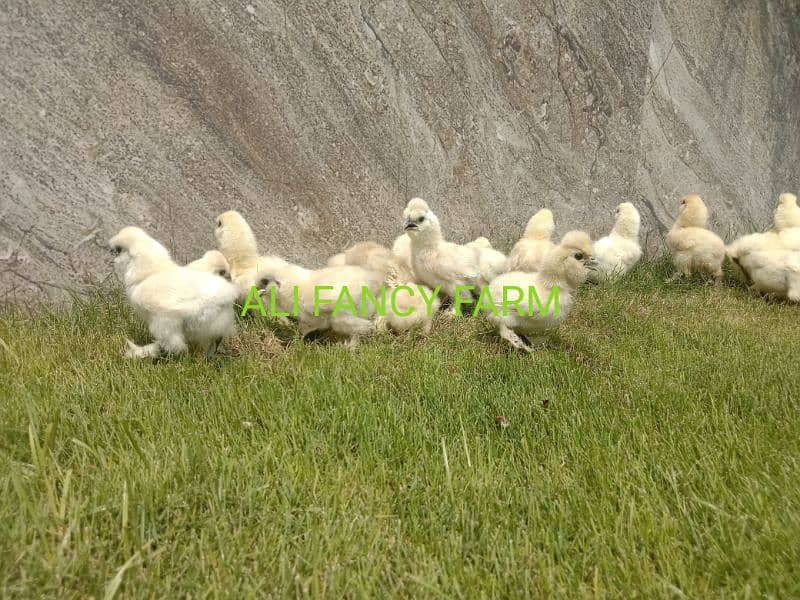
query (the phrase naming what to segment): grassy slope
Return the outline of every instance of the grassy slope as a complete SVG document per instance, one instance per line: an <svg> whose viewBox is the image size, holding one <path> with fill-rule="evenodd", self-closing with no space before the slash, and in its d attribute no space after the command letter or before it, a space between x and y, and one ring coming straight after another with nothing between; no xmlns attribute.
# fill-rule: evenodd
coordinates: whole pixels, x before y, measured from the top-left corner
<svg viewBox="0 0 800 600"><path fill-rule="evenodd" d="M800 519L798 415L798 306L765 303L740 288L661 283L664 269L650 265L616 286L586 287L567 327L534 357L506 352L482 318L439 324L429 339L376 338L353 353L337 346L296 343L283 347L259 318L248 322L238 344L239 355L205 360L190 357L156 363L126 361L119 355L125 334L145 339L143 327L115 301L94 301L61 314L35 313L33 319L7 310L0 321L0 465L0 588L3 595L101 595L116 588L127 596L290 594L456 596L543 594L640 596L800 594ZM496 425L501 414L511 426Z"/></svg>

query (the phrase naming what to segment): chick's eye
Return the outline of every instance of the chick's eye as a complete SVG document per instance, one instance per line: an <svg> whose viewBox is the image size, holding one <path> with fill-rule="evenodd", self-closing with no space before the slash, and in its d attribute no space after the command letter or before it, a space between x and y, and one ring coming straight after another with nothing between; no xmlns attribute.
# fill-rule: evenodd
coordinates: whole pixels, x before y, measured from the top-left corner
<svg viewBox="0 0 800 600"><path fill-rule="evenodd" d="M116 255L120 254L122 251L122 247L118 245L112 247L111 252Z"/></svg>
<svg viewBox="0 0 800 600"><path fill-rule="evenodd" d="M218 219L217 223L217 227L221 227L222 226L222 222L221 219Z"/></svg>
<svg viewBox="0 0 800 600"><path fill-rule="evenodd" d="M423 216L419 216L416 221L419 223L423 222L425 217Z"/></svg>
<svg viewBox="0 0 800 600"><path fill-rule="evenodd" d="M583 260L584 256L585 255L581 252L578 252L574 254L574 257L578 260Z"/></svg>

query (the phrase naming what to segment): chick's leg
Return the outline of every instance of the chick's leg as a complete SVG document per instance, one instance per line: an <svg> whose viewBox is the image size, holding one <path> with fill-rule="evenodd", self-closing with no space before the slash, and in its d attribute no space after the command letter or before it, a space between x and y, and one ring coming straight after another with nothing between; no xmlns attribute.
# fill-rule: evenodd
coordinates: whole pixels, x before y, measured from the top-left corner
<svg viewBox="0 0 800 600"><path fill-rule="evenodd" d="M713 280L713 283L716 285L721 283L723 278L723 272L721 266L721 262L717 263L716 261L709 261L707 267L707 271Z"/></svg>
<svg viewBox="0 0 800 600"><path fill-rule="evenodd" d="M216 354L222 341L222 338L217 338L210 343L206 351L205 356L207 358L212 356Z"/></svg>
<svg viewBox="0 0 800 600"><path fill-rule="evenodd" d="M475 303L475 299L470 291L466 289L459 290L460 304L456 297L455 286L449 285L447 287L443 287L441 291L454 300L449 310L444 313L447 317L452 318L469 314L471 315L474 309ZM455 306L459 303L458 310Z"/></svg>
<svg viewBox="0 0 800 600"><path fill-rule="evenodd" d="M679 280L684 277L689 277L691 274L691 257L685 253L676 253L673 258L673 264L676 272L664 282L669 283Z"/></svg>
<svg viewBox="0 0 800 600"><path fill-rule="evenodd" d="M425 321L423 327L422 326L422 331L424 335L428 335L431 333L433 325L433 319L432 317L428 317Z"/></svg>
<svg viewBox="0 0 800 600"><path fill-rule="evenodd" d="M533 349L522 340L519 335L518 335L504 324L500 324L498 327L498 332L501 337L509 342L514 348L526 351L526 352L530 353Z"/></svg>
<svg viewBox="0 0 800 600"><path fill-rule="evenodd" d="M375 331L375 322L369 319L363 318L349 314L342 314L333 319L332 324L332 329L337 333L348 337L347 346L351 349L356 348L362 335L367 335Z"/></svg>
<svg viewBox="0 0 800 600"><path fill-rule="evenodd" d="M323 328L317 326L306 323L301 323L299 327L299 331L300 335L303 340L309 340L315 336L311 335Z"/></svg>
<svg viewBox="0 0 800 600"><path fill-rule="evenodd" d="M179 319L159 316L154 318L150 325L150 331L162 351L171 354L180 354L186 352L188 348L184 337L182 323Z"/></svg>

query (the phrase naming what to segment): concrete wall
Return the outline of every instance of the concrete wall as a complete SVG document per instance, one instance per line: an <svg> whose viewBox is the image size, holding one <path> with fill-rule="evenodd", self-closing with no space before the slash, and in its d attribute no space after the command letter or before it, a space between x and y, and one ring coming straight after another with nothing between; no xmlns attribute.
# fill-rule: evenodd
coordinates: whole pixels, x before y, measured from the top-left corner
<svg viewBox="0 0 800 600"><path fill-rule="evenodd" d="M558 233L580 226L597 236L611 225L613 207L623 199L636 203L643 215L648 243L655 248L675 213L679 196L694 190L706 196L714 227L723 234L766 226L778 192L800 189L800 4L794 0L631 0L385 1L275 2L271 1L9 0L0 4L0 296L57 298L111 273L105 242L122 225L139 224L168 245L178 259L190 260L213 245L213 218L224 209L237 208L251 221L264 249L313 266L351 242L370 237L388 243L400 232L402 206L412 194L425 197L439 215L450 238L459 242L483 234L501 247L511 245L532 212L545 205L554 209Z"/></svg>

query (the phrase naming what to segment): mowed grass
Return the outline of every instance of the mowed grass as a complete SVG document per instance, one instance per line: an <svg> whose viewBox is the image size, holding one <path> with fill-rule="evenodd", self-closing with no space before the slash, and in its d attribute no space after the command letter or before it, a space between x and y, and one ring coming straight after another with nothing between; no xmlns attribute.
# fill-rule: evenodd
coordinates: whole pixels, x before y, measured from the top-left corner
<svg viewBox="0 0 800 600"><path fill-rule="evenodd" d="M352 352L336 345L288 340L291 332L259 318L247 319L228 356L135 362L120 356L125 336L146 341L145 329L112 292L63 310L5 308L0 321L0 592L3 597L416 597L797 597L800 593L800 360L799 307L755 298L739 285L663 284L668 268L660 263L645 265L616 285L586 286L566 326L533 356L508 352L482 317L438 323L431 338L379 336Z"/></svg>

